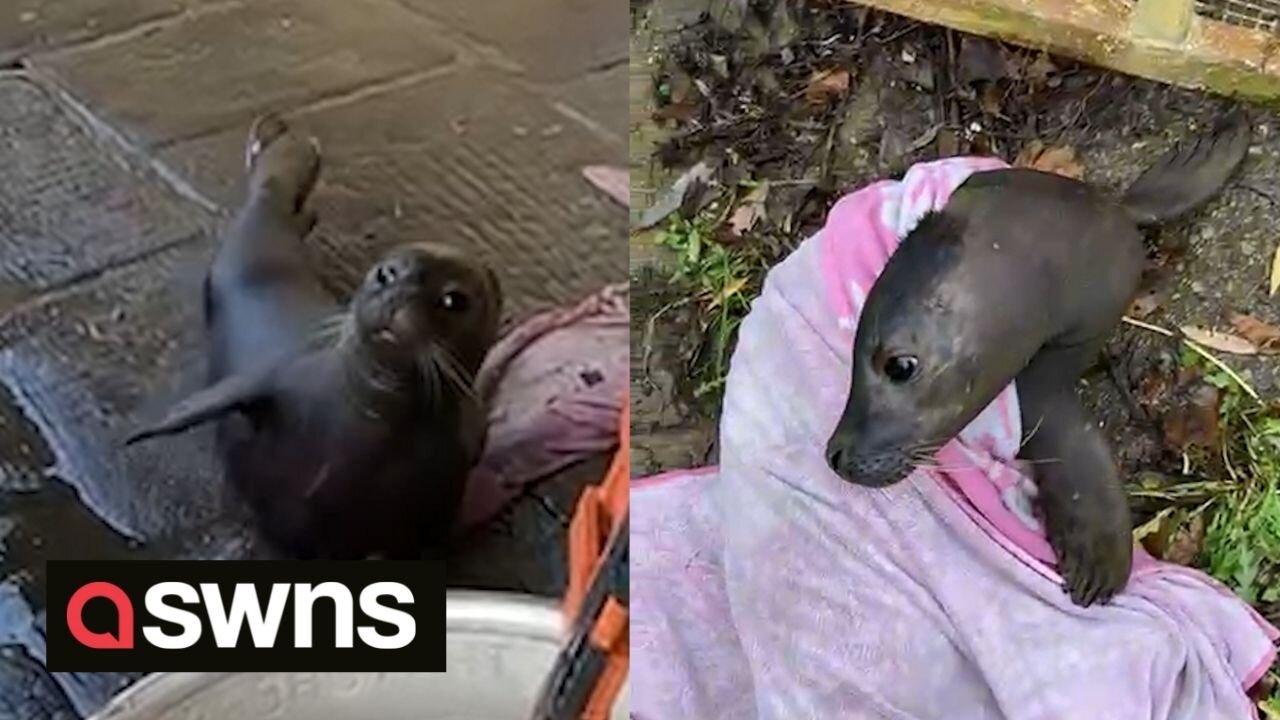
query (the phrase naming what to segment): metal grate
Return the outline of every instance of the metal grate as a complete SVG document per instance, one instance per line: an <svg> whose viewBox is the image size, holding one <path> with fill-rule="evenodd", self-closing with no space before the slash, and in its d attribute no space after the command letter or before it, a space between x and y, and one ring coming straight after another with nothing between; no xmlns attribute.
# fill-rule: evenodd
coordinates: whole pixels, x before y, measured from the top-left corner
<svg viewBox="0 0 1280 720"><path fill-rule="evenodd" d="M1195 7L1197 14L1233 25L1275 33L1280 31L1280 0L1196 0Z"/></svg>

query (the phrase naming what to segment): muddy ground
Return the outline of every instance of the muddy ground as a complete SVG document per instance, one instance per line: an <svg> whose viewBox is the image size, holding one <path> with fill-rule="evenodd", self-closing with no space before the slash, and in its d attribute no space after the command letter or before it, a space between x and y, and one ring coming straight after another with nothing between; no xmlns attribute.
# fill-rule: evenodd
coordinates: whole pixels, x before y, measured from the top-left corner
<svg viewBox="0 0 1280 720"><path fill-rule="evenodd" d="M713 168L708 182L682 195L678 215L712 226L715 240L767 268L819 227L834 199L871 181L898 175L915 162L959 154L994 155L1015 163L1043 163L1052 154L1055 169L1118 192L1161 152L1240 111L1249 114L1254 142L1243 169L1217 199L1196 215L1148 234L1150 263L1142 298L1128 314L1159 328L1193 327L1232 331L1231 317L1244 314L1275 329L1280 313L1269 292L1280 200L1280 116L1269 109L1139 79L838 2L810 1L656 0L633 5L631 87L633 338L633 470L637 476L714 462L718 396L696 397L695 388L705 386L706 314L680 300L690 291L670 278L682 261L657 243L672 238L669 218L647 230L646 208L670 204L673 182L701 162ZM1212 456L1233 437L1218 422L1221 396L1188 369L1179 342L1145 328L1119 326L1098 365L1081 379L1081 394L1108 433L1123 472L1134 487L1165 489L1189 482L1226 477ZM1143 542L1174 562L1203 563L1204 526L1178 521ZM1267 403L1280 398L1280 357L1219 355ZM763 180L770 184L762 212L744 232L732 226ZM1170 500L1134 499L1139 523L1172 506ZM1280 602L1254 600L1263 615L1280 622ZM740 290L748 298L758 291L758 276Z"/></svg>

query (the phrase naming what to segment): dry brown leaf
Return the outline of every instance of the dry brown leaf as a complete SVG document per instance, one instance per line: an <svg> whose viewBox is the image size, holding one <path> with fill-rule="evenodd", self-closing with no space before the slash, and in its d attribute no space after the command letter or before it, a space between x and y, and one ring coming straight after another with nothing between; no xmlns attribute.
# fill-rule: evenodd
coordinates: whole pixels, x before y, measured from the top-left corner
<svg viewBox="0 0 1280 720"><path fill-rule="evenodd" d="M1008 70L1000 45L991 40L972 36L964 36L961 40L956 64L957 80L966 85L981 81L995 81L1006 77Z"/></svg>
<svg viewBox="0 0 1280 720"><path fill-rule="evenodd" d="M1169 392L1171 379L1167 374L1152 368L1140 378L1135 393L1135 398L1139 404L1146 408L1164 401Z"/></svg>
<svg viewBox="0 0 1280 720"><path fill-rule="evenodd" d="M759 184L746 195L729 216L727 223L727 230L731 239L738 239L749 231L761 220L765 217L766 201L768 197L770 188L767 181Z"/></svg>
<svg viewBox="0 0 1280 720"><path fill-rule="evenodd" d="M1251 343L1263 354L1275 354L1280 353L1280 328L1265 322L1253 316L1239 313L1232 313L1230 320L1233 327L1239 335Z"/></svg>
<svg viewBox="0 0 1280 720"><path fill-rule="evenodd" d="M729 283L718 292L709 306L709 309L713 310L732 297L741 292L746 285L748 279L744 277L736 279Z"/></svg>
<svg viewBox="0 0 1280 720"><path fill-rule="evenodd" d="M1183 335L1194 342L1207 348L1225 353L1239 355L1258 355L1258 348L1250 341L1242 337L1228 333L1187 326L1179 328Z"/></svg>
<svg viewBox="0 0 1280 720"><path fill-rule="evenodd" d="M1162 300L1161 294L1154 290L1151 290L1141 295L1132 302L1126 314L1137 319L1143 319L1151 314L1160 307Z"/></svg>
<svg viewBox="0 0 1280 720"><path fill-rule="evenodd" d="M984 114L991 115L1000 115L1002 107L1001 106L1002 94L998 86L993 83L988 83L983 88L979 96L979 107Z"/></svg>
<svg viewBox="0 0 1280 720"><path fill-rule="evenodd" d="M1192 565L1201 552L1206 532L1206 528L1203 514L1198 514L1188 522L1177 529L1163 555L1163 559L1169 562L1186 566Z"/></svg>
<svg viewBox="0 0 1280 720"><path fill-rule="evenodd" d="M813 107L820 107L826 104L831 98L841 96L849 90L851 80L851 76L848 70L841 68L834 68L815 73L811 76L805 90L806 102Z"/></svg>
<svg viewBox="0 0 1280 720"><path fill-rule="evenodd" d="M1185 402L1165 415L1163 419L1164 440L1169 447L1180 450L1193 446L1211 448L1216 446L1219 435L1219 394L1215 387L1200 384Z"/></svg>
<svg viewBox="0 0 1280 720"><path fill-rule="evenodd" d="M1038 140L1033 140L1025 146L1013 163L1015 167L1026 167L1044 172L1054 173L1075 179L1084 179L1084 167L1079 161L1073 148L1069 146L1058 146L1048 147Z"/></svg>
<svg viewBox="0 0 1280 720"><path fill-rule="evenodd" d="M1034 62L1028 65L1025 71L1025 78L1035 87L1043 86L1047 81L1049 77L1059 70L1052 61L1047 53L1042 52L1037 57Z"/></svg>
<svg viewBox="0 0 1280 720"><path fill-rule="evenodd" d="M1269 288L1271 296L1275 296L1280 289L1280 245L1278 245L1273 258L1270 277Z"/></svg>

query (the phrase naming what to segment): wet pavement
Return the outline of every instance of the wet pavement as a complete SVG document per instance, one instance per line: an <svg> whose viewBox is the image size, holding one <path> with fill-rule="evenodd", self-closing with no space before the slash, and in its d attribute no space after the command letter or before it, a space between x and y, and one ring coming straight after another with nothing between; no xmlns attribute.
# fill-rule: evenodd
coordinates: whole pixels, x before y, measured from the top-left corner
<svg viewBox="0 0 1280 720"><path fill-rule="evenodd" d="M282 112L321 138L327 167L315 199L322 221L311 239L312 261L336 292L345 292L380 251L405 240L429 239L466 247L496 268L504 285L509 319L573 300L627 275L626 214L583 180L581 166L624 162L627 106L622 91L628 32L620 9L588 0L477 1L375 0L16 0L0 12L0 391L0 718L69 718L94 708L127 677L47 675L40 665L43 562L57 558L232 557L260 554L244 529L242 510L218 482L207 431L124 450L121 438L199 378L199 282L221 222L241 193L242 141L251 118L267 110ZM564 583L562 522L581 484L599 476L600 467L568 473L479 533L449 568L458 584L556 594Z"/></svg>

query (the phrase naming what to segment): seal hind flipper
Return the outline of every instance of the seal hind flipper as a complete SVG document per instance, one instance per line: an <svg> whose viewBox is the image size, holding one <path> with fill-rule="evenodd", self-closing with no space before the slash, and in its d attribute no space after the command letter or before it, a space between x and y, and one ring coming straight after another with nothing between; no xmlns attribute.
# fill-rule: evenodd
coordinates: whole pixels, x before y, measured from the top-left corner
<svg viewBox="0 0 1280 720"><path fill-rule="evenodd" d="M220 418L230 412L242 409L264 398L267 392L267 378L241 375L226 378L189 396L174 406L162 420L155 424L136 431L125 440L126 447L159 436L179 433L201 424Z"/></svg>
<svg viewBox="0 0 1280 720"><path fill-rule="evenodd" d="M1220 192L1243 161L1247 154L1251 139L1251 127L1245 113L1236 113L1218 125L1212 133L1188 143L1182 143L1161 157L1132 183L1122 199L1122 207L1139 226L1147 226L1170 221L1198 209Z"/></svg>

